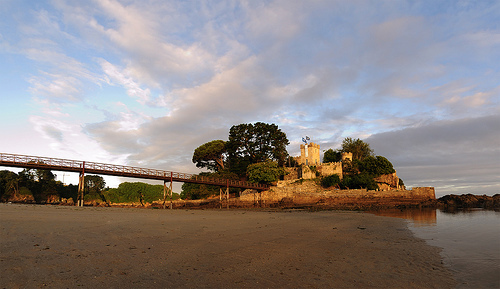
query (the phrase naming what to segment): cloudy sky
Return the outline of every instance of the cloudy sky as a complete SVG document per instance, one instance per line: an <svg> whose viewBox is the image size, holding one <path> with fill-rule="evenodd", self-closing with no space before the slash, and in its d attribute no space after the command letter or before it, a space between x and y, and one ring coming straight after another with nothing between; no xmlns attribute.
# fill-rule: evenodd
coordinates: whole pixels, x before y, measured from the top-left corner
<svg viewBox="0 0 500 289"><path fill-rule="evenodd" d="M191 161L193 149L206 142L217 139L227 140L231 125L258 122L276 123L290 138L289 154L298 155L301 138L307 135L323 149L337 149L344 137L360 138L368 142L378 155L388 157L407 186L435 186L437 195L468 193L487 194L500 193L500 1L419 0L405 1L320 1L253 1L58 0L50 1L0 0L0 135L0 152L63 158L137 166L195 173L200 172ZM119 179L106 178L108 185L117 186ZM77 176L66 176L66 182L77 182Z"/></svg>

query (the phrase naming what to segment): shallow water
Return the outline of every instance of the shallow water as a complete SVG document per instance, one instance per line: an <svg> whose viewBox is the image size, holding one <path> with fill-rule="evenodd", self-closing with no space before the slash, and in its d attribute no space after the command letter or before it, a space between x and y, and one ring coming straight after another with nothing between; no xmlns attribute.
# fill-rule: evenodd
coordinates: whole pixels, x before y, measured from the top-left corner
<svg viewBox="0 0 500 289"><path fill-rule="evenodd" d="M441 254L445 265L449 267L458 283L457 288L500 288L500 212L480 209L450 213L432 209L415 209L411 210L398 210L378 211L374 214L402 218L409 220L409 227L416 236L427 241L430 245L442 248Z"/></svg>

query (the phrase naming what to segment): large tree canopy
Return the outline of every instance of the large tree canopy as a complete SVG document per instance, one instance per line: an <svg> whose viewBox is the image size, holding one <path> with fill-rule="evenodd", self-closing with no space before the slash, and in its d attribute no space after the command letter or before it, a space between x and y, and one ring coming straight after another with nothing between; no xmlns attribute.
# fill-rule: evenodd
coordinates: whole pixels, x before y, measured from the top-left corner
<svg viewBox="0 0 500 289"><path fill-rule="evenodd" d="M225 166L224 164L225 162L226 146L224 140L215 140L204 144L195 149L192 160L192 162L196 164L196 167L201 168L206 168L212 171L218 172L216 171L224 170Z"/></svg>
<svg viewBox="0 0 500 289"><path fill-rule="evenodd" d="M374 176L375 177L386 174L391 174L395 172L395 171L391 162L386 158L382 156L378 156L374 157L370 156L366 158L359 164L359 168L361 172L366 172Z"/></svg>
<svg viewBox="0 0 500 289"><path fill-rule="evenodd" d="M247 171L248 180L253 183L270 184L279 180L279 177L284 174L284 169L278 166L277 162L267 161L265 162L252 164L248 166Z"/></svg>
<svg viewBox="0 0 500 289"><path fill-rule="evenodd" d="M106 199L102 192L105 187L105 181L103 177L98 175L86 175L84 178L85 195L84 199L87 200L101 199L102 201L106 201Z"/></svg>
<svg viewBox="0 0 500 289"><path fill-rule="evenodd" d="M369 156L373 156L373 151L370 147L369 144L359 139L355 139L348 137L343 140L342 145L341 152L351 152L353 155L353 161L356 160L362 160Z"/></svg>
<svg viewBox="0 0 500 289"><path fill-rule="evenodd" d="M323 163L325 163L340 162L342 159L342 155L341 151L337 150L329 149L324 152Z"/></svg>
<svg viewBox="0 0 500 289"><path fill-rule="evenodd" d="M238 173L240 175L245 175L248 165L256 163L268 161L269 160L278 162L279 166L283 165L288 155L286 147L289 143L286 134L279 129L277 125L258 122L254 124L243 124L232 126L230 130L229 139L225 146L227 148L231 171Z"/></svg>

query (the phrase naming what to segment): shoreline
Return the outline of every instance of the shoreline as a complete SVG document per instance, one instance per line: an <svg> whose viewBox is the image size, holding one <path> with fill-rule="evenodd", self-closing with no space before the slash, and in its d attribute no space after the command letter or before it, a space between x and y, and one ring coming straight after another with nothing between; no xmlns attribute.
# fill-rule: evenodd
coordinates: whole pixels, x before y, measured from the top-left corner
<svg viewBox="0 0 500 289"><path fill-rule="evenodd" d="M351 211L286 211L244 210L151 210L111 208L0 204L1 237L0 268L0 286L9 288L28 287L82 287L86 288L169 287L194 288L233 287L258 288L266 287L281 288L454 288L455 282L451 273L441 262L440 249L429 245L414 236L404 220Z"/></svg>

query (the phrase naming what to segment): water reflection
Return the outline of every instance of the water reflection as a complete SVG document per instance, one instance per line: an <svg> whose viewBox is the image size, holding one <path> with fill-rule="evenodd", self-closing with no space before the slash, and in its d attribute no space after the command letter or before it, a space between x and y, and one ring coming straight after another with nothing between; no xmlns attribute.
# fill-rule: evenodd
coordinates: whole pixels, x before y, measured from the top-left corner
<svg viewBox="0 0 500 289"><path fill-rule="evenodd" d="M370 211L370 213L380 216L394 217L406 219L412 221L413 225L417 227L426 226L435 226L437 222L437 218L436 209L432 209L426 208L420 209L416 208L414 209L387 209L374 211Z"/></svg>
<svg viewBox="0 0 500 289"><path fill-rule="evenodd" d="M409 220L409 229L419 238L426 240L430 245L442 248L441 254L445 265L451 269L457 282L457 289L476 288L500 288L500 212L480 209L458 210L445 211L433 209L389 209L391 210L369 211L375 215L402 218Z"/></svg>

